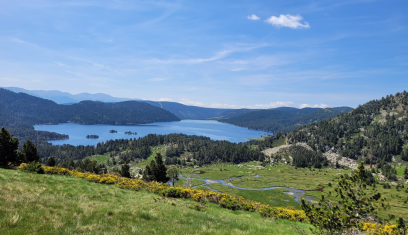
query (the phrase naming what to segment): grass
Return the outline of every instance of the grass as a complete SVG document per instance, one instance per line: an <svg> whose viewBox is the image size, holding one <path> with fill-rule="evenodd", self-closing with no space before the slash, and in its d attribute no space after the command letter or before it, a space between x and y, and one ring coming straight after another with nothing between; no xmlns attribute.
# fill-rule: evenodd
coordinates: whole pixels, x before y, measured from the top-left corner
<svg viewBox="0 0 408 235"><path fill-rule="evenodd" d="M229 164L216 164L197 169L188 168L183 170L186 173L200 173L199 178L220 179L230 179L229 183L237 187L254 189L275 186L290 187L305 190L305 194L312 197L314 201L318 201L322 192L327 192L334 189L329 184L335 185L340 174L351 173L350 169L327 169L329 168L311 170L307 168L296 168L289 165L276 165L272 167L268 166L264 169L257 169L258 162L249 162L249 163L237 165ZM272 190L264 191L258 191L240 190L218 184L207 185L218 191L228 193L235 196L241 196L245 198L275 206L286 205L292 205L299 209L299 204L295 202L291 196L283 193L284 189L281 192ZM391 206L389 210L380 212L379 215L383 218L388 218L388 215L400 216L408 221L408 201L408 189L408 185L398 191L395 186L391 186L391 189L384 189L381 182L375 186L380 194L387 199ZM403 167L397 167L398 175L402 175ZM368 192L374 192L373 187L367 186ZM290 200L287 203L281 199ZM275 200L278 204L276 204L271 200Z"/></svg>
<svg viewBox="0 0 408 235"><path fill-rule="evenodd" d="M106 164L109 157L109 155L95 155L97 156L88 157L88 160L89 158L92 162L92 160L96 160L98 163L99 164Z"/></svg>
<svg viewBox="0 0 408 235"><path fill-rule="evenodd" d="M0 234L128 234L132 233L141 234L276 234L296 234L292 228L295 222L284 220L274 220L262 218L257 212L233 211L224 209L208 202L204 212L189 208L197 203L191 200L162 198L156 195L142 191L137 192L121 189L116 186L91 183L83 179L65 176L29 174L13 170L0 169ZM310 225L303 223L296 223L300 228L307 229Z"/></svg>
<svg viewBox="0 0 408 235"><path fill-rule="evenodd" d="M224 193L237 197L241 196L244 198L249 198L253 200L264 204L268 204L272 206L286 207L289 206L295 207L297 209L301 209L299 203L294 202L294 197L283 192L287 191L287 190L280 188L262 191L256 191L236 189L217 183L210 185L211 188Z"/></svg>

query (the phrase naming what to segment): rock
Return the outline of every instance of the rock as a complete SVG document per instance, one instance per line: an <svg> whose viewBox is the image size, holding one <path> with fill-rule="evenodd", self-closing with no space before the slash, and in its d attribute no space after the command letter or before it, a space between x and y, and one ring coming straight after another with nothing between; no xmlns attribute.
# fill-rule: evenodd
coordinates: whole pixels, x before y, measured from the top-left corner
<svg viewBox="0 0 408 235"><path fill-rule="evenodd" d="M342 157L337 153L333 152L335 151L330 150L330 151L324 153L323 156L325 156L329 162L333 163L331 164L336 164L337 161L339 165L348 167L352 169L357 169L358 164L357 163L356 161L348 158Z"/></svg>

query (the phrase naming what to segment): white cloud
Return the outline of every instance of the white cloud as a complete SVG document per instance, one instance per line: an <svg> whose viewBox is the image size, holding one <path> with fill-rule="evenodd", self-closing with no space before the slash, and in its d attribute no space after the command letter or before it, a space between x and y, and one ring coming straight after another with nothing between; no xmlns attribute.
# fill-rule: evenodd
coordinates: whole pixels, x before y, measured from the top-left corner
<svg viewBox="0 0 408 235"><path fill-rule="evenodd" d="M260 19L257 15L253 14L247 17L247 18L251 20L259 20Z"/></svg>
<svg viewBox="0 0 408 235"><path fill-rule="evenodd" d="M162 64L197 64L207 62L216 61L224 58L228 56L233 53L240 52L246 52L259 48L263 47L268 46L268 44L262 43L263 44L252 45L238 46L225 50L220 51L215 53L215 55L209 58L199 58L183 59L179 59L161 60L159 59L147 60L147 62L150 62Z"/></svg>
<svg viewBox="0 0 408 235"><path fill-rule="evenodd" d="M170 98L161 98L157 101L172 101L172 99Z"/></svg>
<svg viewBox="0 0 408 235"><path fill-rule="evenodd" d="M186 104L184 105L197 106L206 106L205 104L199 101L193 101L189 99L184 98L183 97L179 103Z"/></svg>
<svg viewBox="0 0 408 235"><path fill-rule="evenodd" d="M152 79L148 79L148 81L156 82L161 81L167 80L167 78L150 78Z"/></svg>
<svg viewBox="0 0 408 235"><path fill-rule="evenodd" d="M267 109L281 107L287 107L294 104L293 102L289 101L284 102L282 101L275 101L277 102L272 102L268 104L256 104L252 106L246 106L246 108L255 109Z"/></svg>
<svg viewBox="0 0 408 235"><path fill-rule="evenodd" d="M305 104L301 104L300 107L301 108L311 107L316 108L326 108L329 106L326 104L320 103L322 104L316 104L312 106L313 105Z"/></svg>
<svg viewBox="0 0 408 235"><path fill-rule="evenodd" d="M274 25L274 26L279 28L282 27L288 27L293 29L304 28L310 28L310 27L309 23L304 21L303 24L300 21L304 18L299 15L294 16L289 14L285 15L280 14L282 15L278 16L280 17L272 16L266 20L265 21L266 23Z"/></svg>

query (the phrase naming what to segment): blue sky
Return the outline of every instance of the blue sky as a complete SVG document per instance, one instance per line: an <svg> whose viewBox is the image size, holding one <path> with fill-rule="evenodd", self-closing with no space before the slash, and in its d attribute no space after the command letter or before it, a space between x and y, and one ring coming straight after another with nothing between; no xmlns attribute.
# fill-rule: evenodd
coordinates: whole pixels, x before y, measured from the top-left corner
<svg viewBox="0 0 408 235"><path fill-rule="evenodd" d="M408 89L408 4L407 0L377 1L372 0L272 1L209 0L203 1L159 1L83 0L79 1L49 0L8 1L0 0L0 87L14 86L32 90L58 90L73 93L104 93L119 97L174 101L190 105L225 108L270 108L282 106L302 107L311 106L325 107L342 106L356 106L367 101Z"/></svg>

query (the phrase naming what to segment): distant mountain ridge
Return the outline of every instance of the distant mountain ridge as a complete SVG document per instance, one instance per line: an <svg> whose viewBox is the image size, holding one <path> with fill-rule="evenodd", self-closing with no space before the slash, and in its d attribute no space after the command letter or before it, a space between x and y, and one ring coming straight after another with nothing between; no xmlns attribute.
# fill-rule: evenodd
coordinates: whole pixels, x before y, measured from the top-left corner
<svg viewBox="0 0 408 235"><path fill-rule="evenodd" d="M70 105L61 105L47 99L40 98L24 93L18 93L5 89L0 88L0 127L4 126L21 140L30 139L32 140L37 139L40 133L41 140L54 139L63 139L68 137L60 134L47 132L38 132L34 130L33 125L40 124L56 124L70 122L84 124L109 124L114 125L143 124L156 122L179 121L180 119L170 112L144 102L132 101L127 101L115 103L105 103L97 101L84 101Z"/></svg>
<svg viewBox="0 0 408 235"><path fill-rule="evenodd" d="M27 90L22 88L14 87L3 87L3 88L17 93L21 92L24 93L41 98L51 100L58 104L71 104L86 100L106 102L119 102L132 100L136 100L140 101L140 99L117 98L103 93L92 94L88 93L82 93L74 95L67 92L63 92L55 90Z"/></svg>

